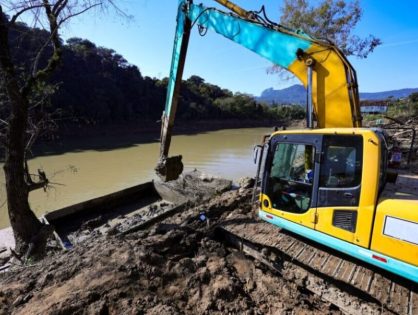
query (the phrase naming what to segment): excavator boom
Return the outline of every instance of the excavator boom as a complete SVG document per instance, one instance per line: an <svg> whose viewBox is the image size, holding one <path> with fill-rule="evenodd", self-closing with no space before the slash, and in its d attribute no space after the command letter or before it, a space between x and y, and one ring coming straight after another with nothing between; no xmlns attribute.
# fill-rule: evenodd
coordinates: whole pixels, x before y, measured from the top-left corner
<svg viewBox="0 0 418 315"><path fill-rule="evenodd" d="M311 92L312 109L308 109L308 117L314 114L318 128L342 127L361 127L361 119L356 74L351 65L339 50L329 41L315 39L300 31L294 31L280 25L268 22L260 17L254 12L247 11L227 0L215 0L229 9L234 13L227 13L217 9L194 4L191 0L179 0L178 8L177 23L165 109L162 119L161 146L160 161L156 169L161 178L166 181L177 178L183 168L177 162L181 163L181 157L174 157L177 163L172 161L168 158L172 129L177 108L178 97L191 29L194 25L211 30L243 46L279 66L293 73ZM166 165L173 165L170 169Z"/></svg>

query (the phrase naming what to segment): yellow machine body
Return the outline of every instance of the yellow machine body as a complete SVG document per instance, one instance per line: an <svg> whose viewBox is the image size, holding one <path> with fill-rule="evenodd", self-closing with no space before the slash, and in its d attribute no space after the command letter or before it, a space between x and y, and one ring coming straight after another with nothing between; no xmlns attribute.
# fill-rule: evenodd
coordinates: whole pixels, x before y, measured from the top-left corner
<svg viewBox="0 0 418 315"><path fill-rule="evenodd" d="M403 199L385 199L379 202L377 206L371 245L371 249L381 253L398 259L404 261L413 265L418 266L418 244L414 243L418 237L418 199L412 199L415 198L411 195ZM389 227L391 223L394 227Z"/></svg>
<svg viewBox="0 0 418 315"><path fill-rule="evenodd" d="M409 279L418 283L418 196L412 194L402 197L385 195L387 149L383 134L379 131L361 128L362 122L356 73L349 61L334 44L326 40L316 39L300 30L292 30L260 16L260 12L248 11L228 0L214 0L231 11L227 12L194 4L192 0L178 0L177 22L165 108L162 118L160 157L156 170L163 181L175 180L182 171L181 156L168 158L169 150L190 34L192 27L197 24L201 30L211 30L233 41L294 74L307 88L307 129L276 132L270 137L266 154L263 149L260 156L266 157L262 183L260 218L315 241ZM259 171L256 177L258 183Z"/></svg>
<svg viewBox="0 0 418 315"><path fill-rule="evenodd" d="M380 253L418 267L418 244L414 243L418 235L418 196L410 194L403 195L403 198L392 199L386 196L384 192L378 189L382 186L381 169L382 141L374 131L364 128L329 128L325 129L278 131L272 135L271 140L276 137L291 138L292 135L305 137L334 135L358 136L362 138L361 182L360 181L358 205L352 206L312 206L301 214L274 207L272 200L264 191L260 198L262 211L322 233L343 241ZM355 229L351 231L340 227L335 222L335 215L337 211L351 213L356 218ZM316 157L323 156L325 152L317 152ZM319 190L318 186L312 185L312 190ZM322 160L319 167L324 167L325 162ZM271 166L269 161L266 167ZM383 196L379 200L379 194Z"/></svg>

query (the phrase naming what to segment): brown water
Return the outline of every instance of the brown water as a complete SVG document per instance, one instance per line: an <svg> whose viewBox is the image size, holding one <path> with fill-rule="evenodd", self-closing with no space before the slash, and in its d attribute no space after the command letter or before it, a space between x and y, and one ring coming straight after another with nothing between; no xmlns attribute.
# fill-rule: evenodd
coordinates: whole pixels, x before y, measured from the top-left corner
<svg viewBox="0 0 418 315"><path fill-rule="evenodd" d="M120 148L116 140L111 140L116 148L112 150L112 143L106 143L106 149L101 148L44 156L32 159L29 163L32 172L36 172L36 169L41 168L46 172L51 182L56 183L46 193L42 190L31 192L30 201L32 208L37 215L106 194L128 187L154 179L154 168L158 158L159 142L146 142ZM256 170L253 161L253 146L259 143L263 134L271 132L270 128L249 128L245 129L229 129L192 135L175 136L172 140L171 151L170 155L182 154L186 171L196 168L206 173L236 180L244 176L254 176ZM0 207L0 228L6 227L8 223L6 204ZM0 188L0 202L5 203L4 176L1 172L2 184Z"/></svg>

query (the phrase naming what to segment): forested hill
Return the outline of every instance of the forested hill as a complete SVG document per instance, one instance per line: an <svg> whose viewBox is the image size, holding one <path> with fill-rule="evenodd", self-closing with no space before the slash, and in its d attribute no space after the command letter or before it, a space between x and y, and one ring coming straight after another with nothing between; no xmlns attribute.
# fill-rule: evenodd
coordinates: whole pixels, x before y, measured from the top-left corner
<svg viewBox="0 0 418 315"><path fill-rule="evenodd" d="M111 123L153 121L160 119L164 107L167 82L167 78L161 80L143 76L137 66L131 64L114 50L97 46L88 40L77 38L70 38L63 46L63 56L61 64L53 76L49 86L41 87L40 93L51 92L50 104L46 107L48 111L53 112L59 109L61 114L60 123L74 122L80 125L98 125ZM234 94L228 90L206 82L198 76L192 76L183 82L177 118L181 120L226 119L274 119L304 117L304 112L303 108L270 107L260 104L250 96L243 94ZM12 55L19 64L22 72L30 70L37 52L47 33L37 29L31 29L21 23L10 35L12 46ZM40 62L46 63L47 50Z"/></svg>

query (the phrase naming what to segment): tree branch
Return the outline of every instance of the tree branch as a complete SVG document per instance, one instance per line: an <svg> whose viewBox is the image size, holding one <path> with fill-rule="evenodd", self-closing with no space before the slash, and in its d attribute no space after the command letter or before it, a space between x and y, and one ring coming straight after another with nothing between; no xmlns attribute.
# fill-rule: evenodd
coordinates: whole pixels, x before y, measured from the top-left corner
<svg viewBox="0 0 418 315"><path fill-rule="evenodd" d="M41 99L29 107L29 110L32 110L41 105L45 103L46 101L50 96L50 94L46 93Z"/></svg>
<svg viewBox="0 0 418 315"><path fill-rule="evenodd" d="M101 3L96 3L76 13L70 14L61 20L58 25L60 26L66 21L71 18L75 17L82 14L95 7L100 6L103 4Z"/></svg>
<svg viewBox="0 0 418 315"><path fill-rule="evenodd" d="M38 174L33 176L38 176L39 180L35 182L33 181L30 172L29 174L29 169L26 158L25 160L24 166L25 174L25 180L29 191L38 190L36 189L42 188L45 190L49 183L49 181L45 173L45 172L40 169L38 169Z"/></svg>
<svg viewBox="0 0 418 315"><path fill-rule="evenodd" d="M38 68L39 62L43 52L50 43L52 39L53 34L51 33L47 40L45 42L38 51L34 59L33 66L32 64L32 69L31 74L32 72L32 77L35 77L38 70Z"/></svg>
<svg viewBox="0 0 418 315"><path fill-rule="evenodd" d="M56 15L54 16L59 16L62 10L67 6L68 0L58 0L54 6L52 10L52 12Z"/></svg>
<svg viewBox="0 0 418 315"><path fill-rule="evenodd" d="M24 13L33 9L42 8L43 6L43 4L38 4L40 5L35 5L26 7L19 11L13 15L9 22L10 25L14 24L20 15Z"/></svg>
<svg viewBox="0 0 418 315"><path fill-rule="evenodd" d="M43 0L43 6L45 10L48 19L50 32L50 41L52 42L53 50L54 50L52 56L49 58L48 63L44 68L31 74L26 83L22 89L22 94L26 96L30 91L36 81L43 80L47 79L48 77L55 69L57 67L62 55L61 45L58 33L59 27L57 20L58 17L54 15L52 11L51 6L48 0Z"/></svg>

